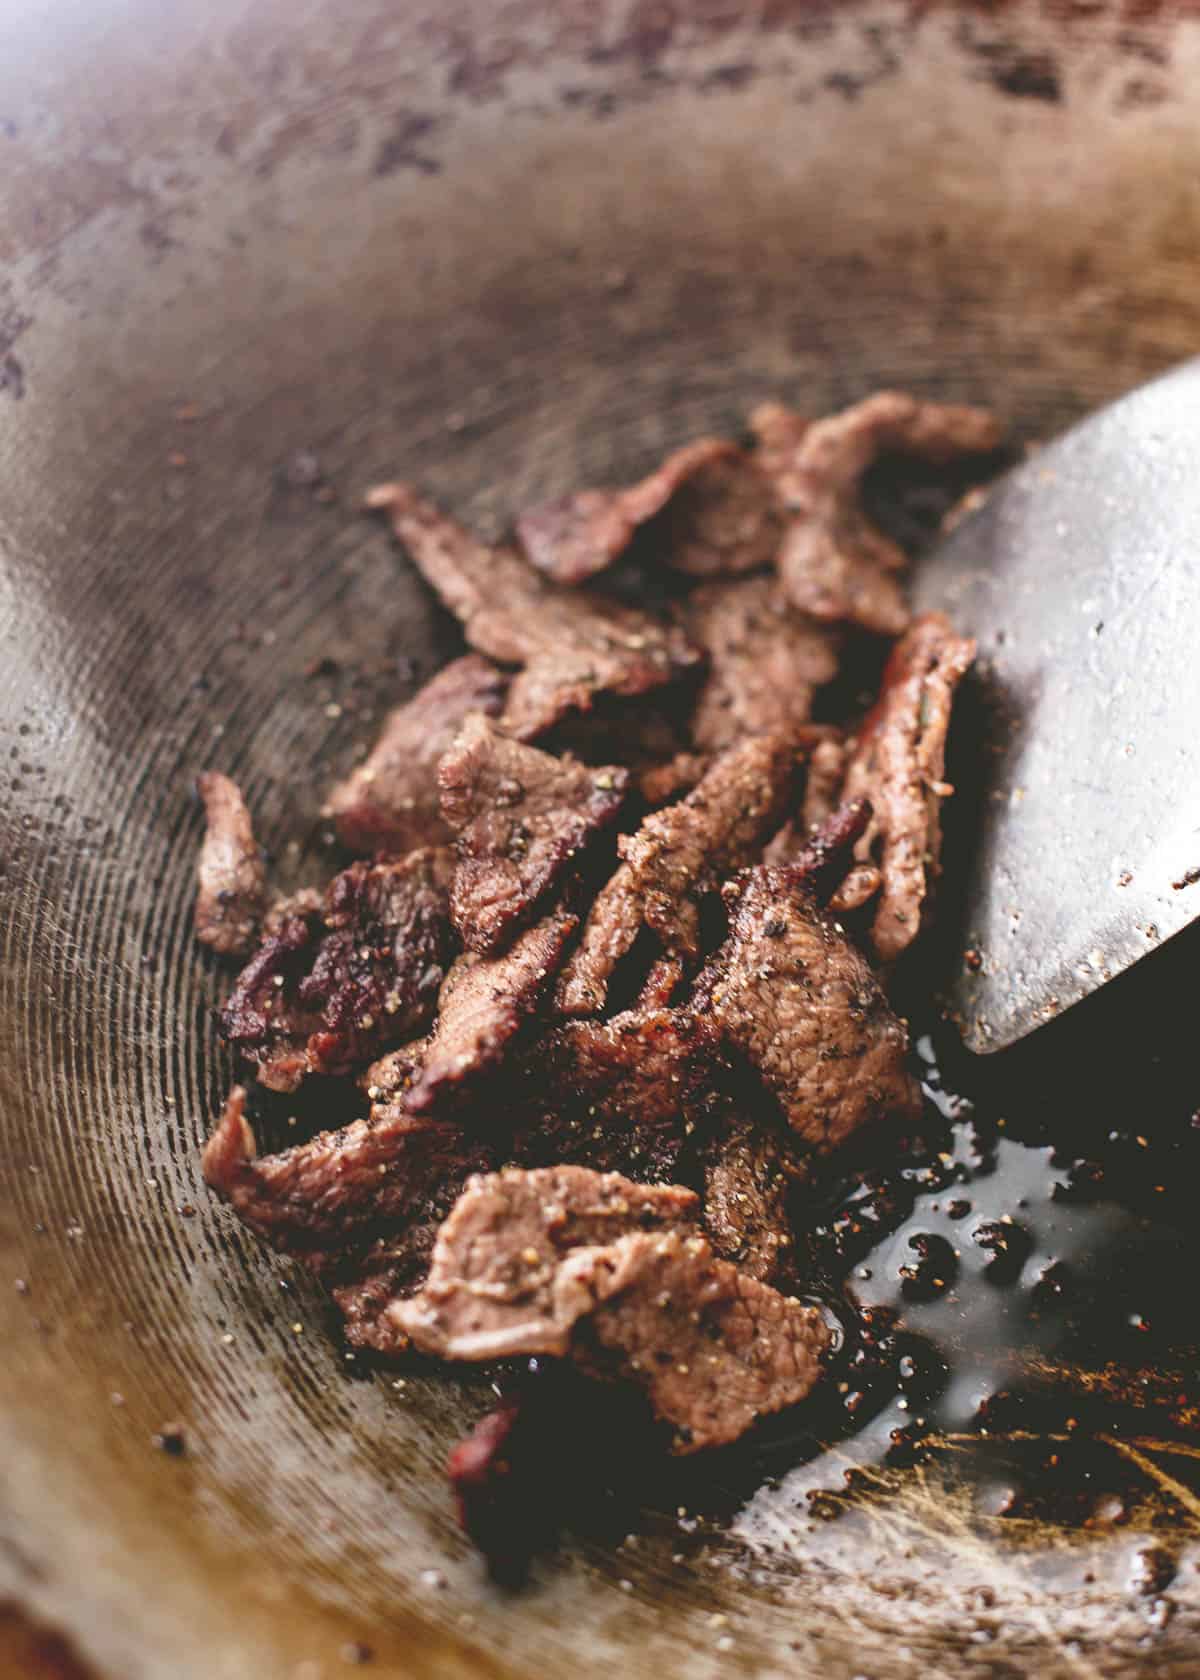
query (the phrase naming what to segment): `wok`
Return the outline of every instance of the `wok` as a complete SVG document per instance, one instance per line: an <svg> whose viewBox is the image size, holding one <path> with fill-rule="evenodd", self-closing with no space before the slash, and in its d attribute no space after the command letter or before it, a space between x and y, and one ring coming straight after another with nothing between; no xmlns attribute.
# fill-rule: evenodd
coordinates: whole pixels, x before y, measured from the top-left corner
<svg viewBox="0 0 1200 1680"><path fill-rule="evenodd" d="M1099 1531L1004 1521L915 1469L834 1523L784 1486L747 1520L686 1533L669 1510L634 1519L635 1542L577 1533L515 1594L491 1587L453 1521L439 1466L488 1397L484 1381L348 1372L318 1290L255 1245L203 1190L197 1152L230 1072L211 1025L222 980L190 942L191 874L200 825L190 782L210 762L241 778L284 882L319 864L321 792L370 733L370 716L455 647L454 632L357 504L371 481L403 472L485 529L534 496L637 474L677 440L736 425L751 401L774 392L818 413L884 383L997 406L1018 439L1037 438L1200 347L1200 141L1194 98L1200 27L1182 6L813 4L810 0L352 0L95 0L8 10L0 27L0 765L0 1104L5 1191L0 1209L0 1586L104 1676L320 1679L371 1653L374 1673L482 1677L586 1674L941 1676L1193 1674L1200 1603L1185 1460L1151 1462L1129 1526ZM1147 1599L1130 1574L1160 1542L1174 1561L1170 1592ZM185 1455L156 1451L151 1437L178 1419Z"/></svg>

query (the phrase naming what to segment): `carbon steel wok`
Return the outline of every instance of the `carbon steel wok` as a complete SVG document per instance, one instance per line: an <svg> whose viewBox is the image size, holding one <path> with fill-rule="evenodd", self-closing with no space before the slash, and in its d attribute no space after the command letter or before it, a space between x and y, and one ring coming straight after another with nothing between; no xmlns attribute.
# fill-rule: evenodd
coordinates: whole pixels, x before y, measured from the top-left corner
<svg viewBox="0 0 1200 1680"><path fill-rule="evenodd" d="M453 632L357 505L362 488L401 469L485 528L534 495L636 473L676 440L735 424L750 400L776 392L817 413L883 382L996 405L1020 439L1040 436L1200 347L1200 130L1194 117L1200 22L1155 6L825 6L806 0L301 0L83 0L7 11L0 25L0 1108L4 1193L0 1206L0 1585L105 1676L320 1680L371 1650L376 1674L946 1676L1196 1674L1200 1617L1198 1497L1156 1459L1121 1530L1010 1524L914 1471L835 1524L788 1498L684 1551L668 1511L618 1552L607 1534L570 1537L518 1595L490 1588L455 1525L439 1471L448 1446L485 1404L483 1382L347 1374L318 1291L252 1244L202 1188L196 1152L229 1072L210 1025L220 979L189 939L197 768L214 761L241 777L285 879L304 871L324 785L364 737L363 709L390 700L454 646ZM1168 1535L1177 1573L1162 1610L1129 1588L1131 1558L1150 1530ZM154 1450L151 1435L176 1418L188 1432L182 1459Z"/></svg>

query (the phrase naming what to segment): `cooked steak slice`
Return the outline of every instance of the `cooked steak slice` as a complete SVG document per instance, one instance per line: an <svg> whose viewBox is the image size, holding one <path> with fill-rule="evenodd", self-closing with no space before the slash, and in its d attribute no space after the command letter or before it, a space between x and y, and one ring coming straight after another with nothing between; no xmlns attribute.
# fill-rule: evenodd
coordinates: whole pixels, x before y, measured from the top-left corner
<svg viewBox="0 0 1200 1680"><path fill-rule="evenodd" d="M703 585L678 605L677 614L692 640L709 655L708 672L697 699L691 727L694 744L702 752L720 751L748 735L785 731L805 723L811 714L814 691L835 676L838 658L838 633L791 606L776 577L759 576Z"/></svg>
<svg viewBox="0 0 1200 1680"><path fill-rule="evenodd" d="M403 485L385 485L370 493L369 505L389 510L394 532L446 606L461 620L468 642L496 660L524 667L512 683L501 728L520 739L530 739L545 731L571 710L588 710L599 694L636 695L664 685L696 664L699 657L678 628L661 623L648 614L582 590L564 588L547 581L510 548L490 548Z"/></svg>
<svg viewBox="0 0 1200 1680"><path fill-rule="evenodd" d="M656 935L667 955L694 959L700 950L699 900L717 887L729 872L749 862L778 825L789 800L797 759L795 740L786 734L751 738L719 756L693 791L682 801L650 816L637 833L618 842L623 862L599 894L588 917L581 944L565 968L558 994L559 1009L568 1016L598 1013L606 1001L609 980L618 962L629 952L643 926Z"/></svg>
<svg viewBox="0 0 1200 1680"><path fill-rule="evenodd" d="M913 1118L919 1113L919 1093L906 1065L907 1039L903 1025L892 1013L868 963L813 901L804 873L785 867L759 866L729 883L724 892L731 911L731 934L696 982L691 1006L747 1058L777 1100L792 1131L818 1152L833 1151L864 1125L891 1115Z"/></svg>
<svg viewBox="0 0 1200 1680"><path fill-rule="evenodd" d="M826 905L839 892L851 868L855 847L868 828L872 813L870 802L862 798L841 804L790 858L770 861L786 861L817 903Z"/></svg>
<svg viewBox="0 0 1200 1680"><path fill-rule="evenodd" d="M450 951L448 890L451 862L449 854L436 848L419 850L402 859L354 863L327 887L322 919L312 913L276 916L277 933L269 934L240 976L220 1021L227 1039L257 1068L260 1081L275 1090L294 1090L307 1073L341 1074L371 1060L393 1044L413 1037L430 1023Z"/></svg>
<svg viewBox="0 0 1200 1680"><path fill-rule="evenodd" d="M802 835L807 836L822 825L833 813L839 802L845 774L847 751L845 741L831 734L816 744L809 758L801 810Z"/></svg>
<svg viewBox="0 0 1200 1680"><path fill-rule="evenodd" d="M469 951L458 958L447 977L439 999L437 1024L423 1055L422 1063L404 1100L410 1113L425 1114L457 1104L483 1074L495 1071L521 1029L534 1012L559 969L567 943L578 926L578 917L559 910L520 936L505 954L489 958Z"/></svg>
<svg viewBox="0 0 1200 1680"><path fill-rule="evenodd" d="M944 780L945 745L955 689L975 657L975 642L956 634L943 614L933 613L921 616L891 653L877 702L853 746L844 783L845 798L867 797L873 807L873 819L857 850L863 866L879 863L882 885L872 928L874 946L883 961L895 959L917 935L931 878L937 871L940 846L940 803L953 791Z"/></svg>
<svg viewBox="0 0 1200 1680"><path fill-rule="evenodd" d="M246 956L252 948L265 910L266 896L266 872L263 858L255 839L249 812L237 784L219 772L211 771L199 775L196 786L204 805L207 827L197 867L197 896L195 908L195 929L197 940L223 955Z"/></svg>
<svg viewBox="0 0 1200 1680"><path fill-rule="evenodd" d="M777 401L769 400L757 405L749 415L749 427L755 438L754 460L760 471L774 488L790 466L797 446L813 422Z"/></svg>
<svg viewBox="0 0 1200 1680"><path fill-rule="evenodd" d="M868 465L883 451L897 451L937 462L995 448L1000 435L994 418L983 409L923 402L901 392L883 391L808 428L790 456L777 467L775 484L789 517L777 563L784 589L795 606L823 620L851 620L879 633L898 634L907 627L909 613L896 575L907 563L903 552L868 521L857 501L859 482Z"/></svg>
<svg viewBox="0 0 1200 1680"><path fill-rule="evenodd" d="M560 584L577 584L606 568L627 548L637 528L660 512L683 487L715 464L740 454L735 444L716 438L701 438L671 453L654 472L628 488L613 490L586 490L530 507L520 515L515 528L525 553L533 565Z"/></svg>
<svg viewBox="0 0 1200 1680"><path fill-rule="evenodd" d="M514 1163L532 1167L566 1162L602 1171L618 1170L637 1180L649 1182L674 1179L692 1135L720 1105L714 1078L718 1052L702 1021L684 1010L639 1010L622 1013L605 1022L586 1020L566 1022L533 1045L519 1068L512 1099L517 1113L533 1117L519 1122L509 1150Z"/></svg>
<svg viewBox="0 0 1200 1680"><path fill-rule="evenodd" d="M205 1180L229 1202L243 1221L280 1251L299 1258L316 1271L334 1274L383 1237L386 1253L374 1255L378 1266L404 1252L412 1231L436 1224L448 1211L467 1178L495 1163L491 1147L454 1126L413 1118L398 1105L376 1110L371 1120L361 1120L277 1154L257 1157L255 1137L244 1115L245 1089L236 1086L203 1153Z"/></svg>
<svg viewBox="0 0 1200 1680"><path fill-rule="evenodd" d="M434 676L409 702L390 711L367 759L332 790L322 814L333 819L341 842L353 851L403 853L417 846L448 842L450 835L440 816L435 770L468 714L498 715L503 705L508 679L490 662L474 653L453 661Z"/></svg>
<svg viewBox="0 0 1200 1680"><path fill-rule="evenodd" d="M574 1314L579 1325L573 1351L586 1363L627 1377L645 1388L655 1414L674 1428L673 1450L684 1453L735 1441L761 1418L804 1400L818 1381L832 1334L819 1311L779 1292L716 1256L703 1237L679 1229L624 1236L606 1247L583 1248L567 1256L559 1266L553 1298L561 1316Z"/></svg>
<svg viewBox="0 0 1200 1680"><path fill-rule="evenodd" d="M710 461L688 478L667 506L660 520L663 559L674 569L691 576L708 578L741 575L770 566L778 549L783 527L776 494L756 455L735 451Z"/></svg>
<svg viewBox="0 0 1200 1680"><path fill-rule="evenodd" d="M637 789L646 806L653 811L690 792L699 782L708 768L711 759L705 754L681 752L664 762L649 765L637 775Z"/></svg>
<svg viewBox="0 0 1200 1680"><path fill-rule="evenodd" d="M710 1144L704 1166L703 1227L714 1251L754 1279L773 1283L794 1269L788 1201L792 1187L809 1176L803 1158L789 1146L788 1140L767 1125L738 1118Z"/></svg>
<svg viewBox="0 0 1200 1680"><path fill-rule="evenodd" d="M627 790L628 771L616 766L588 767L569 757L559 758L500 734L484 716L471 716L438 768L442 816L457 835L457 865L451 891L451 917L462 941L472 951L487 953L501 948L532 916L549 891L597 833L614 822Z"/></svg>
<svg viewBox="0 0 1200 1680"><path fill-rule="evenodd" d="M691 1191L669 1185L641 1186L615 1173L603 1174L570 1165L531 1170L511 1168L472 1180L440 1229L426 1283L418 1295L392 1305L388 1317L421 1350L456 1359L487 1360L523 1353L566 1354L576 1319L592 1305L586 1289L563 1291L560 1280L561 1261L571 1250L610 1243L629 1232L659 1231L695 1221L698 1200Z"/></svg>

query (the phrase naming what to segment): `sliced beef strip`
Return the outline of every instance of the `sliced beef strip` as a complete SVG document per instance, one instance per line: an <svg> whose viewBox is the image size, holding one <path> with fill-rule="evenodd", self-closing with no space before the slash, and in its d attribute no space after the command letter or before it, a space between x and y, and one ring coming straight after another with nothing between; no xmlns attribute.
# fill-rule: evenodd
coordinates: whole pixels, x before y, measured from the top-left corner
<svg viewBox="0 0 1200 1680"><path fill-rule="evenodd" d="M789 1197L793 1186L810 1177L805 1160L774 1127L738 1116L709 1144L704 1165L703 1227L716 1255L737 1265L742 1272L762 1282L777 1283L781 1276L794 1273Z"/></svg>
<svg viewBox="0 0 1200 1680"><path fill-rule="evenodd" d="M409 702L390 711L367 759L332 790L322 814L333 819L341 842L353 851L403 853L414 847L449 841L450 831L441 819L435 771L440 758L451 747L463 721L471 712L496 717L503 707L508 678L479 654L468 654L443 667Z"/></svg>
<svg viewBox="0 0 1200 1680"><path fill-rule="evenodd" d="M626 1377L644 1388L656 1415L673 1427L673 1450L685 1453L733 1442L759 1421L806 1398L820 1379L832 1335L819 1310L769 1287L716 1255L702 1237L678 1229L624 1236L607 1247L583 1248L567 1256L559 1268L555 1305L582 1318L572 1350L586 1365Z"/></svg>
<svg viewBox="0 0 1200 1680"><path fill-rule="evenodd" d="M559 758L502 735L484 716L474 714L466 723L438 769L442 816L457 835L457 865L451 891L451 917L462 941L471 951L489 953L501 948L530 917L595 835L614 822L625 798L629 772L617 766L588 767L569 757Z"/></svg>
<svg viewBox="0 0 1200 1680"><path fill-rule="evenodd" d="M488 958L469 951L458 958L442 986L436 1026L423 1055L422 1062L404 1099L410 1114L426 1114L453 1108L476 1087L481 1076L494 1072L557 975L567 944L579 924L576 916L559 910L520 936L505 954Z"/></svg>
<svg viewBox="0 0 1200 1680"><path fill-rule="evenodd" d="M502 662L523 667L512 683L501 726L508 734L527 741L544 732L572 710L589 710L598 694L637 695L665 685L695 665L700 657L680 630L638 610L582 590L564 588L547 581L510 548L490 548L402 484L379 486L368 498L369 505L388 510L395 534L447 607L461 620L467 640L479 651Z"/></svg>
<svg viewBox="0 0 1200 1680"><path fill-rule="evenodd" d="M778 825L788 804L797 761L796 744L789 735L754 737L719 756L694 790L684 800L650 816L637 833L618 842L623 862L595 900L579 947L566 966L556 1002L565 1015L589 1015L603 1009L614 967L631 949L643 926L658 936L666 954L694 960L700 950L699 903L704 894L715 889L729 872L751 861Z"/></svg>
<svg viewBox="0 0 1200 1680"><path fill-rule="evenodd" d="M798 1137L818 1152L833 1151L862 1127L890 1116L914 1119L920 1112L918 1089L906 1065L907 1039L903 1024L893 1015L869 963L813 901L803 870L759 865L728 884L725 891L731 914L731 934L696 982L691 1006L747 1058L776 1098L786 1120Z"/></svg>
<svg viewBox="0 0 1200 1680"><path fill-rule="evenodd" d="M755 438L754 459L760 471L774 489L790 465L796 449L813 422L776 400L769 400L757 405L749 415L749 427Z"/></svg>
<svg viewBox="0 0 1200 1680"><path fill-rule="evenodd" d="M657 514L691 481L741 452L731 442L715 438L701 438L671 453L654 472L628 488L613 490L585 490L526 509L517 520L517 534L529 562L560 584L576 585L608 567L628 546L638 528Z"/></svg>
<svg viewBox="0 0 1200 1680"><path fill-rule="evenodd" d="M196 786L204 805L207 827L198 862L195 931L197 940L223 955L246 956L252 948L266 907L266 873L263 857L254 836L250 814L238 786L220 772L208 771L198 777Z"/></svg>
<svg viewBox="0 0 1200 1680"><path fill-rule="evenodd" d="M975 642L956 634L944 615L935 613L920 617L891 653L877 702L852 748L843 790L846 798L867 797L873 808L873 819L857 850L865 870L879 863L882 885L872 927L872 939L881 960L892 961L917 937L931 877L937 870L940 845L940 803L953 791L944 781L945 746L955 689L975 657Z"/></svg>
<svg viewBox="0 0 1200 1680"><path fill-rule="evenodd" d="M511 1168L472 1180L439 1230L427 1281L417 1296L395 1303L387 1314L396 1328L422 1350L455 1359L488 1360L524 1353L566 1354L575 1321L590 1304L582 1292L563 1293L558 1283L562 1259L572 1250L609 1243L628 1233L692 1225L698 1211L695 1194L671 1185L640 1186L616 1173L603 1174L571 1165L529 1170Z"/></svg>
<svg viewBox="0 0 1200 1680"><path fill-rule="evenodd" d="M766 734L795 728L810 719L814 691L830 680L837 670L839 639L836 631L792 607L775 577L759 576L703 585L678 605L677 613L690 638L709 655L708 672L699 692L691 725L693 743L702 753L722 750L747 735Z"/></svg>
<svg viewBox="0 0 1200 1680"><path fill-rule="evenodd" d="M220 1022L226 1037L257 1070L260 1082L277 1091L295 1090L306 1074L341 1074L373 1059L389 1046L419 1034L431 1020L450 953L448 889L452 862L447 852L432 847L373 864L358 861L333 879L325 894L324 913L278 914L259 951L240 975Z"/></svg>
<svg viewBox="0 0 1200 1680"><path fill-rule="evenodd" d="M871 820L872 809L868 800L860 798L840 804L801 845L792 829L785 830L772 842L763 861L771 865L787 865L817 903L830 904L836 901L852 868L855 848L867 830ZM789 842L785 847L779 843L784 838Z"/></svg>
<svg viewBox="0 0 1200 1680"><path fill-rule="evenodd" d="M735 451L707 463L684 483L665 509L656 528L664 561L674 570L696 578L739 576L771 565L782 536L782 518L773 487L756 455Z"/></svg>
<svg viewBox="0 0 1200 1680"><path fill-rule="evenodd" d="M996 422L985 410L923 402L903 393L886 390L809 427L789 457L779 459L774 483L789 516L777 563L782 584L794 605L820 619L854 621L873 631L896 635L907 627L909 615L897 575L907 563L903 552L868 521L857 502L859 482L868 465L884 450L911 454L936 463L995 448L1000 438Z"/></svg>
<svg viewBox="0 0 1200 1680"><path fill-rule="evenodd" d="M650 765L637 775L637 789L646 806L651 810L656 810L691 792L706 773L710 763L709 755L690 752L681 752L664 762Z"/></svg>
<svg viewBox="0 0 1200 1680"><path fill-rule="evenodd" d="M245 1089L236 1086L203 1154L203 1172L208 1183L231 1204L241 1219L279 1251L300 1258L315 1271L336 1276L358 1253L372 1253L377 1268L410 1252L414 1241L428 1252L428 1232L448 1211L468 1177L495 1164L493 1148L455 1126L414 1118L398 1104L374 1110L371 1120L361 1120L277 1154L258 1157L254 1134L244 1114Z"/></svg>

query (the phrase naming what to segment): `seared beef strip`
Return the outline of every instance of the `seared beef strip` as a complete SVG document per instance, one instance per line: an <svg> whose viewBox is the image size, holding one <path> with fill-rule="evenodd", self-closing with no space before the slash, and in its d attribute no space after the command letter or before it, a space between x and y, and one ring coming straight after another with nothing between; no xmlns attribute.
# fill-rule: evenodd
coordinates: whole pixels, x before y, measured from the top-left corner
<svg viewBox="0 0 1200 1680"><path fill-rule="evenodd" d="M332 880L325 894L323 923L314 913L276 916L278 931L267 935L258 953L242 972L220 1020L225 1037L258 1069L259 1081L277 1091L294 1091L307 1073L342 1074L424 1029L431 1019L451 948L448 909L449 853L426 848L398 860L355 863Z"/></svg>
<svg viewBox="0 0 1200 1680"><path fill-rule="evenodd" d="M533 565L560 584L578 584L609 566L627 547L638 527L660 512L686 483L740 452L730 441L703 437L671 453L653 473L628 488L616 490L586 490L528 508L518 517L516 530L525 553Z"/></svg>
<svg viewBox="0 0 1200 1680"><path fill-rule="evenodd" d="M860 798L841 804L796 852L784 859L771 858L768 862L786 862L817 903L828 904L839 890L852 864L854 849L867 829L873 813L869 800Z"/></svg>
<svg viewBox="0 0 1200 1680"><path fill-rule="evenodd" d="M509 548L490 548L403 485L380 486L369 495L369 505L388 510L395 534L448 608L460 619L469 643L497 660L524 667L512 683L501 727L509 734L525 740L540 735L572 709L588 710L599 694L637 695L666 684L696 664L699 656L680 631L632 608L582 590L565 589L550 583Z"/></svg>
<svg viewBox="0 0 1200 1680"><path fill-rule="evenodd" d="M913 1120L921 1109L918 1089L906 1066L907 1040L904 1027L891 1011L872 969L828 916L816 908L803 870L759 865L728 884L724 892L731 911L731 934L696 982L691 1006L744 1054L777 1099L789 1125L809 1146L822 1153L832 1151L866 1124L891 1116Z"/></svg>
<svg viewBox="0 0 1200 1680"><path fill-rule="evenodd" d="M720 751L748 735L783 731L805 723L811 715L813 693L836 674L838 650L838 634L790 605L775 577L762 576L705 584L678 605L678 615L692 640L709 655L708 673L699 693L691 725L694 744L702 752Z"/></svg>
<svg viewBox="0 0 1200 1680"><path fill-rule="evenodd" d="M439 1230L427 1281L417 1296L396 1303L388 1313L393 1324L422 1350L451 1358L486 1360L522 1353L566 1354L576 1318L591 1305L581 1292L563 1292L558 1281L562 1259L572 1250L607 1244L628 1233L691 1225L697 1214L697 1198L691 1191L671 1185L640 1186L616 1173L603 1174L578 1167L562 1166L531 1170L511 1168L472 1180Z"/></svg>
<svg viewBox="0 0 1200 1680"><path fill-rule="evenodd" d="M648 817L639 832L618 842L623 862L593 903L580 946L566 966L558 995L559 1010L568 1015L596 1014L603 1008L614 967L630 951L643 925L657 935L667 955L693 960L700 950L699 901L732 871L750 861L779 823L789 801L797 757L795 742L788 734L753 738L722 754L686 799Z"/></svg>
<svg viewBox="0 0 1200 1680"><path fill-rule="evenodd" d="M693 577L739 576L770 565L778 548L782 531L782 521L773 487L756 455L737 451L710 462L688 479L667 506L659 522L662 558L675 570Z"/></svg>
<svg viewBox="0 0 1200 1680"><path fill-rule="evenodd" d="M202 1156L205 1180L231 1204L242 1220L280 1251L300 1258L315 1271L336 1273L356 1251L369 1249L381 1231L395 1232L395 1248L403 1250L412 1230L434 1226L451 1206L468 1176L494 1164L494 1151L457 1127L412 1117L399 1104L374 1111L371 1120L361 1120L277 1154L258 1157L253 1131L244 1116L245 1090L236 1086Z"/></svg>
<svg viewBox="0 0 1200 1680"><path fill-rule="evenodd" d="M716 1255L737 1265L743 1273L762 1282L777 1283L781 1275L794 1272L788 1201L792 1187L810 1176L805 1161L782 1134L766 1124L737 1118L709 1145L704 1164L703 1227Z"/></svg>
<svg viewBox="0 0 1200 1680"><path fill-rule="evenodd" d="M508 681L496 667L476 653L456 659L435 675L410 701L390 712L367 759L332 790L322 814L333 818L341 842L353 851L403 853L414 847L448 841L450 833L440 817L435 769L441 757L451 746L466 716L476 712L495 717L502 708Z"/></svg>
<svg viewBox="0 0 1200 1680"><path fill-rule="evenodd" d="M805 838L823 824L833 813L839 801L844 780L847 754L845 741L831 734L816 744L809 758L801 812L802 833Z"/></svg>
<svg viewBox="0 0 1200 1680"><path fill-rule="evenodd" d="M854 744L845 777L844 797L870 799L874 817L857 850L861 863L868 869L878 860L883 884L871 930L875 948L883 961L895 959L917 935L931 876L937 872L940 843L940 802L953 791L944 780L945 745L955 689L975 657L975 642L956 634L944 614L934 613L920 617L893 651L885 671L880 696ZM850 894L841 901L849 908L856 884L848 883Z"/></svg>
<svg viewBox="0 0 1200 1680"><path fill-rule="evenodd" d="M451 891L451 917L462 941L472 951L487 953L501 948L528 919L597 832L614 822L627 791L628 771L617 766L587 767L570 758L558 758L500 734L485 717L474 715L466 723L438 769L442 816L457 835L457 865Z"/></svg>
<svg viewBox="0 0 1200 1680"><path fill-rule="evenodd" d="M993 450L1000 439L995 419L984 410L923 402L900 392L884 391L809 427L787 461L778 466L774 483L790 516L776 564L785 590L794 605L824 620L851 620L877 632L895 635L905 630L910 616L896 575L907 564L904 553L868 521L857 502L859 480L878 454L896 451L943 463L965 454Z"/></svg>
<svg viewBox="0 0 1200 1680"><path fill-rule="evenodd" d="M638 774L637 789L646 806L651 810L655 810L691 792L707 771L710 761L707 755L682 751L665 762L649 766Z"/></svg>
<svg viewBox="0 0 1200 1680"><path fill-rule="evenodd" d="M266 872L263 858L255 839L249 812L237 785L229 778L212 770L198 776L196 786L205 807L207 828L198 863L195 929L197 940L223 955L246 956L253 946L266 905Z"/></svg>
<svg viewBox="0 0 1200 1680"><path fill-rule="evenodd" d="M481 1075L495 1071L521 1028L532 1015L558 971L567 943L578 925L578 917L559 910L520 936L507 953L489 958L470 951L459 957L447 977L439 999L437 1023L405 1100L411 1114L425 1114L457 1104L477 1083Z"/></svg>

